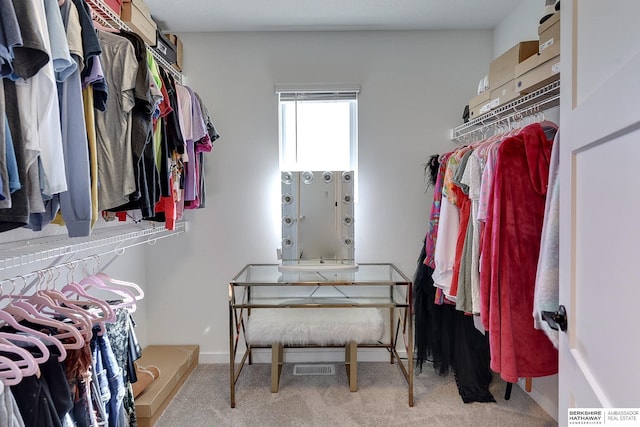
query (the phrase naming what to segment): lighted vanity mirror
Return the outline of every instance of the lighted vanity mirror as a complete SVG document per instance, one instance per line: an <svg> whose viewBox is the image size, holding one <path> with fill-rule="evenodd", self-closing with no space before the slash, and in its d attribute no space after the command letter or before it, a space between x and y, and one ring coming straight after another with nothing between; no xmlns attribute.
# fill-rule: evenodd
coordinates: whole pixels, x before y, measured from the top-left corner
<svg viewBox="0 0 640 427"><path fill-rule="evenodd" d="M354 187L352 171L298 171L281 173L282 231L282 270L297 271L335 270L340 271L357 269L354 257Z"/></svg>

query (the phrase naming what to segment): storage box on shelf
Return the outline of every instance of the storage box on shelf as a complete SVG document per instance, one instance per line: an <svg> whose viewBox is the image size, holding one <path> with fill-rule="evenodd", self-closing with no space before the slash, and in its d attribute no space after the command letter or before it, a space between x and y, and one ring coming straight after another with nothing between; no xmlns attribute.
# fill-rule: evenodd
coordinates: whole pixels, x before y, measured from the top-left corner
<svg viewBox="0 0 640 427"><path fill-rule="evenodd" d="M550 51L546 53L550 59L560 53L560 12L558 12L538 27L539 41L539 54L543 55L546 51L550 49Z"/></svg>
<svg viewBox="0 0 640 427"><path fill-rule="evenodd" d="M519 96L519 92L516 89L515 81L516 80L512 79L497 88L490 91L490 108L494 109L511 101L515 99Z"/></svg>
<svg viewBox="0 0 640 427"><path fill-rule="evenodd" d="M492 90L498 88L514 78L514 74L515 66L533 55L538 54L538 40L532 41L524 41L517 44L495 59L490 63L489 72L489 86Z"/></svg>
<svg viewBox="0 0 640 427"><path fill-rule="evenodd" d="M524 94L530 93L560 78L560 57L559 55L539 64L540 56L537 57L538 62L532 62L535 66L521 75L516 80L516 89L521 95Z"/></svg>
<svg viewBox="0 0 640 427"><path fill-rule="evenodd" d="M521 94L527 94L554 81L559 79L560 67L560 13L558 12L538 27L538 31L540 36L539 45L539 54L531 57L516 66L515 72L516 78L516 91Z"/></svg>
<svg viewBox="0 0 640 427"><path fill-rule="evenodd" d="M158 30L157 33L157 40L156 49L161 56L170 64L175 64L177 60L177 52L176 47L165 34Z"/></svg>
<svg viewBox="0 0 640 427"><path fill-rule="evenodd" d="M121 30L134 31L142 37L150 51L160 66L172 74L176 81L181 83L183 80L182 74L178 68L165 61L161 54L154 47L156 44L156 25L151 17L149 9L145 3L141 0L123 0L122 6L122 10L119 17L108 5L105 0L86 0L87 4L95 11L94 20L98 21L100 24L115 30Z"/></svg>
<svg viewBox="0 0 640 427"><path fill-rule="evenodd" d="M491 91L487 90L470 99L469 104L469 110L471 119L475 118L489 111L491 107L490 104L490 92Z"/></svg>
<svg viewBox="0 0 640 427"><path fill-rule="evenodd" d="M171 42L176 48L176 62L172 64L176 69L181 71L183 66L183 44L181 40L177 35L168 33L164 35L166 35Z"/></svg>
<svg viewBox="0 0 640 427"><path fill-rule="evenodd" d="M125 0L122 8L121 19L149 45L154 46L156 45L157 27L151 16L150 10L143 0Z"/></svg>

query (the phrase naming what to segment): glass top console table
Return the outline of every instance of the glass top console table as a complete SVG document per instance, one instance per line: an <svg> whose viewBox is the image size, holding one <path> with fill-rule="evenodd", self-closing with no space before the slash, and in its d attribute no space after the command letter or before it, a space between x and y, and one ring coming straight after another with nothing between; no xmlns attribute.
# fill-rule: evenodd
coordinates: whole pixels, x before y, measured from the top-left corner
<svg viewBox="0 0 640 427"><path fill-rule="evenodd" d="M382 340L376 343L358 344L358 348L382 348L390 353L390 363L397 363L407 382L409 406L413 406L413 364L412 281L394 265L389 263L359 264L356 271L333 270L325 268L314 271L281 271L279 264L248 264L229 282L230 374L230 394L231 406L235 408L235 387L240 374L247 361L252 364L252 349L269 347L262 345L247 345L246 340L246 326L253 310L261 309L318 308L355 309L369 307L377 308L387 313L388 331ZM401 358L399 351L407 352Z"/></svg>

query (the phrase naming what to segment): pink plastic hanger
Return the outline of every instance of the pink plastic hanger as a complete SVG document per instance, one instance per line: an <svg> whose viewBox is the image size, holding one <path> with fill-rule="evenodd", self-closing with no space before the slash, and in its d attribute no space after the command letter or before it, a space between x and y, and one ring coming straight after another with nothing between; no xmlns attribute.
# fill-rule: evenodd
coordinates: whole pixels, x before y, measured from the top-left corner
<svg viewBox="0 0 640 427"><path fill-rule="evenodd" d="M77 310L69 307L61 307L47 295L41 293L37 293L33 295L25 297L24 301L34 306L35 310L50 317L59 318L66 318L79 332L82 336L84 341L90 341L92 334L91 330L92 326L91 320Z"/></svg>
<svg viewBox="0 0 640 427"><path fill-rule="evenodd" d="M41 354L39 356L35 356L31 353L36 363L41 364L47 361L50 356L50 352L44 342L37 338L29 334L12 333L4 332L0 332L0 342L9 345L16 345L16 342L20 342L32 345L36 347Z"/></svg>
<svg viewBox="0 0 640 427"><path fill-rule="evenodd" d="M78 329L70 323L66 323L62 321L54 319L40 312L32 305L24 301L15 301L2 308L19 321L24 320L34 324L44 326L55 332L48 335L48 340L52 342L57 348L61 354L58 358L60 362L66 358L67 349L78 349L84 347L84 338Z"/></svg>
<svg viewBox="0 0 640 427"><path fill-rule="evenodd" d="M104 322L115 322L116 316L112 308L107 302L100 298L88 294L84 288L73 281L73 269L70 269L68 279L68 283L63 286L59 293L66 301L70 301L69 304L74 304L78 306L97 307L98 310L90 309L88 310L90 314L95 314L97 322L100 326L99 336L105 332ZM74 297L75 295L76 299L69 299Z"/></svg>
<svg viewBox="0 0 640 427"><path fill-rule="evenodd" d="M84 287L74 281L74 268L70 267L67 283L62 287L61 292L72 299L75 295L79 301L80 298L87 300L90 304L92 303L102 310L104 321L115 322L116 318L115 312L114 312L112 307L103 299L95 296L88 293Z"/></svg>
<svg viewBox="0 0 640 427"><path fill-rule="evenodd" d="M111 278L110 276L100 270L99 259L97 259L97 273L89 274L78 283L83 287L88 290L92 288L110 292L118 296L114 299L122 300L122 303L111 304L113 308L126 308L133 312L136 310L136 302L144 299L144 292L136 283Z"/></svg>
<svg viewBox="0 0 640 427"><path fill-rule="evenodd" d="M0 383L7 386L17 385L21 381L23 377L23 373L21 368L12 360L5 356L0 355L0 376L1 380Z"/></svg>
<svg viewBox="0 0 640 427"><path fill-rule="evenodd" d="M33 336L45 341L46 342L50 342L56 346L60 350L61 356L57 359L60 361L64 360L64 357L66 357L66 352L63 345L57 338L48 335L42 332L28 327L18 322L11 314L4 310L0 310L0 321L4 321L4 323L12 328L17 331L26 333Z"/></svg>
<svg viewBox="0 0 640 427"><path fill-rule="evenodd" d="M87 307L92 304L88 301L84 301L72 300L55 288L55 283L60 273L58 269L47 269L48 276L47 279L42 282L42 287L38 293L40 295L45 295L51 299L57 306L75 310L78 315L82 317L91 325L90 330L96 324L100 326L99 335L102 335L105 331L104 323L101 320L101 316L96 313L91 311ZM53 274L54 271L58 273L55 277Z"/></svg>
<svg viewBox="0 0 640 427"><path fill-rule="evenodd" d="M111 303L112 308L126 308L132 311L136 311L136 300L134 295L128 289L114 286L104 282L100 276L96 275L92 275L84 278L78 283L88 291L93 288L110 292L116 295L113 300L120 300L123 302L117 303Z"/></svg>
<svg viewBox="0 0 640 427"><path fill-rule="evenodd" d="M49 340L57 347L61 354L58 360L62 361L66 356L66 349L78 349L84 347L84 339L79 330L72 324L57 320L39 311L34 305L30 304L25 300L26 296L15 292L15 282L12 278L11 282L13 286L12 290L8 293L3 293L0 298L12 298L12 300L2 309L13 316L17 321L24 320L37 325L45 326L52 331L49 336ZM24 282L26 288L26 279L20 276Z"/></svg>
<svg viewBox="0 0 640 427"><path fill-rule="evenodd" d="M23 377L34 375L38 375L39 377L40 371L39 366L32 355L25 349L18 346L14 344L10 344L0 343L0 352L11 353L19 355L21 358L17 360L13 360L16 365L21 369Z"/></svg>

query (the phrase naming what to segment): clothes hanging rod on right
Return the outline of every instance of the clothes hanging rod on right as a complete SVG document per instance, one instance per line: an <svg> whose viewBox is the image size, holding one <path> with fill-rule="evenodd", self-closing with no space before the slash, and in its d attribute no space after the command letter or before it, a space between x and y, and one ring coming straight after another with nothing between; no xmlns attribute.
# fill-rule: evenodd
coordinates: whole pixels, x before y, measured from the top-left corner
<svg viewBox="0 0 640 427"><path fill-rule="evenodd" d="M528 94L522 96L506 104L501 106L450 130L450 140L456 141L463 136L473 132L481 131L482 129L492 125L508 116L520 113L526 111L535 111L540 109L543 105L548 108L559 104L559 98L560 80L555 81Z"/></svg>

